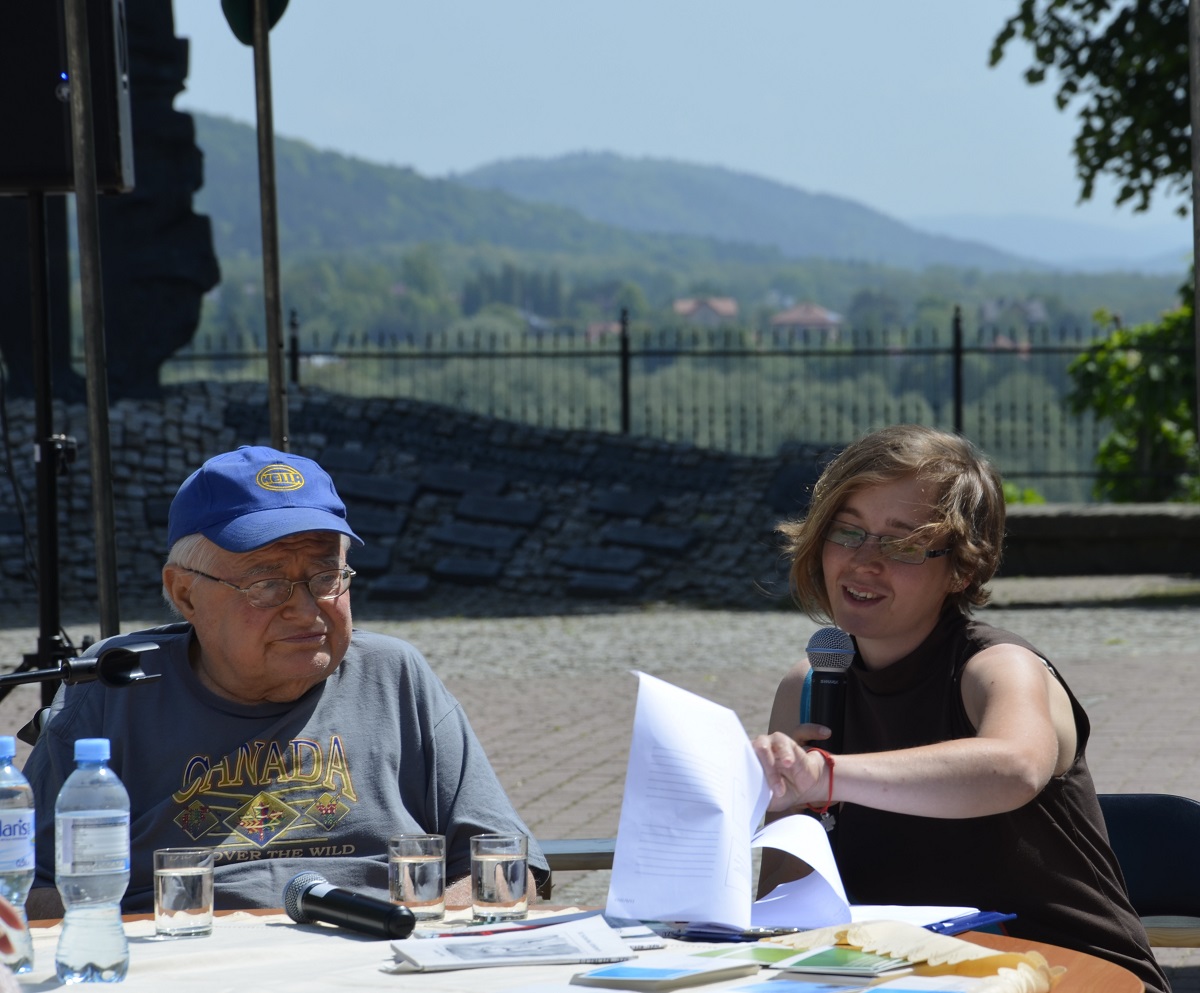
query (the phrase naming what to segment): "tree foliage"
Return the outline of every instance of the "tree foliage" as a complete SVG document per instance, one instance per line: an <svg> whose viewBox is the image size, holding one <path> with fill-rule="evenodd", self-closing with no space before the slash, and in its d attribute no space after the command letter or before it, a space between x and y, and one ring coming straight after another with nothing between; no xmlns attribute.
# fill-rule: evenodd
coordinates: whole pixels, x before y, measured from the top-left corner
<svg viewBox="0 0 1200 993"><path fill-rule="evenodd" d="M1194 400L1196 392L1192 307L1185 297L1182 307L1165 315L1160 323L1118 329L1074 360L1069 369L1075 385L1068 399L1075 413L1092 412L1112 427L1100 445L1095 461L1102 474L1095 487L1096 498L1121 502L1154 502L1168 500L1200 501L1200 466L1195 427Z"/></svg>
<svg viewBox="0 0 1200 993"><path fill-rule="evenodd" d="M1033 47L1033 63L1024 73L1028 83L1043 83L1052 73L1057 82L1056 102L1061 110L1080 99L1080 129L1074 141L1074 156L1082 186L1081 200L1091 199L1098 176L1109 173L1119 181L1118 204L1132 200L1136 210L1147 210L1156 186L1185 199L1190 195L1191 159L1188 84L1188 0L1021 0L1018 13L1009 18L994 41L989 62L999 63L1009 43L1018 36Z"/></svg>
<svg viewBox="0 0 1200 993"><path fill-rule="evenodd" d="M557 269L548 272L524 269L510 262L505 262L499 271L484 270L464 280L461 306L464 316L472 316L493 303L503 303L545 318L561 318L566 316L562 277Z"/></svg>

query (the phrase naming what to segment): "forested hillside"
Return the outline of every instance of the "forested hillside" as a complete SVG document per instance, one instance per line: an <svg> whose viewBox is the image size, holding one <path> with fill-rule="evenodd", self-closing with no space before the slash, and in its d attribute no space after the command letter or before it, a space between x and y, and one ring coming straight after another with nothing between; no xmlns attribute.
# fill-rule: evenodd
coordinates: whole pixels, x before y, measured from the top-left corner
<svg viewBox="0 0 1200 993"><path fill-rule="evenodd" d="M276 147L276 174L281 250L290 254L335 253L425 242L504 246L519 251L641 256L677 259L681 265L704 260L730 260L759 263L781 258L777 251L761 246L723 244L713 239L650 236L588 221L574 210L530 204L504 194L478 191L460 183L425 178L410 169L378 165L314 148L303 142L279 137ZM197 140L204 153L205 186L196 197L197 210L213 217L218 254L223 258L259 255L261 243L258 206L257 146L254 128L227 120L196 113Z"/></svg>
<svg viewBox="0 0 1200 993"><path fill-rule="evenodd" d="M844 197L810 193L774 181L721 168L665 160L624 158L613 154L580 153L549 159L516 159L494 163L454 177L471 187L506 192L524 201L572 208L595 221L637 231L689 234L773 246L792 259L819 258L885 264L918 270L934 264L992 271L1039 270L1046 265L1017 257L973 241L927 234Z"/></svg>
<svg viewBox="0 0 1200 993"><path fill-rule="evenodd" d="M813 302L840 314L853 326L947 326L955 306L961 306L968 325L992 321L1088 324L1098 309L1121 315L1125 323L1152 320L1173 305L1180 276L1080 275L1037 270L991 270L966 260L991 250L937 238L958 264L910 266L838 259L855 230L866 244L887 241L879 232L904 227L848 201L821 198L813 205L770 199L775 185L720 170L678 166L692 197L673 191L669 170L655 172L660 199L631 183L627 195L647 214L658 198L662 215L712 208L704 223L729 234L728 240L626 229L598 223L567 207L524 202L505 193L422 176L410 169L368 163L278 137L276 161L285 308L296 308L307 325L348 333L406 334L442 328L482 310L521 326L529 314L561 323L613 320L623 306L639 321L659 324L673 321L672 301L684 296L722 296L738 302L737 325L764 328L774 314L795 303ZM258 177L254 128L223 119L195 114L198 142L204 154L205 185L196 198L197 210L211 217L225 280L205 309L202 331L261 338ZM811 241L812 258L788 258L783 248L735 240L765 229L773 210L775 224Z"/></svg>

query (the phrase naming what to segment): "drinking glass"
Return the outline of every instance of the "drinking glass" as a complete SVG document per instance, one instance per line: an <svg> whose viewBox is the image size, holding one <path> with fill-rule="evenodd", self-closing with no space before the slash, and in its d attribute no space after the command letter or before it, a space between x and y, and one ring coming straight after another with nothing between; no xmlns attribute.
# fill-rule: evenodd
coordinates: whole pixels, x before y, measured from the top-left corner
<svg viewBox="0 0 1200 993"><path fill-rule="evenodd" d="M391 901L409 908L417 920L439 920L445 915L445 837L438 834L400 834L389 840L389 893Z"/></svg>
<svg viewBox="0 0 1200 993"><path fill-rule="evenodd" d="M471 888L473 913L477 919L491 921L524 919L528 913L527 868L527 837L522 835L481 834L471 838Z"/></svg>
<svg viewBox="0 0 1200 993"><path fill-rule="evenodd" d="M156 935L160 937L177 937L211 935L213 920L214 869L214 851L210 848L167 848L155 850L153 854L154 876L154 907Z"/></svg>

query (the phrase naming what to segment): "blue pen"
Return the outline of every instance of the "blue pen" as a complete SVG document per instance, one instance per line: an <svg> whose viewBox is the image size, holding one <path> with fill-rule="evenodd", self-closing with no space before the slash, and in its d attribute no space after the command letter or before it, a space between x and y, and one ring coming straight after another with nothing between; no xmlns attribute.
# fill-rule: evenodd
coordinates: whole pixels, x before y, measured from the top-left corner
<svg viewBox="0 0 1200 993"><path fill-rule="evenodd" d="M935 933L952 935L971 930L977 930L983 927L1000 923L1004 921L1015 919L1016 914L985 911L975 913L928 925L925 928Z"/></svg>

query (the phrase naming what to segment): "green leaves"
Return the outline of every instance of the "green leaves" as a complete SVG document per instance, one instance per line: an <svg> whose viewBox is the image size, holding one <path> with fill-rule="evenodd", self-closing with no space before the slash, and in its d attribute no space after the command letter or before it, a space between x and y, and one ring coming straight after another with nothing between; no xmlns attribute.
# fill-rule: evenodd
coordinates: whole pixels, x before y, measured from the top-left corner
<svg viewBox="0 0 1200 993"><path fill-rule="evenodd" d="M1059 86L1054 100L1062 111L1078 100L1080 128L1073 145L1083 201L1091 198L1099 175L1109 173L1119 182L1118 204L1132 200L1135 210L1147 210L1156 187L1163 187L1165 195L1186 201L1190 193L1191 161L1188 92L1188 2L1181 0L1022 0L1018 13L1009 18L993 42L989 64L996 65L1017 35L1032 46L1034 63L1024 74L1030 84L1044 83L1052 69Z"/></svg>
<svg viewBox="0 0 1200 993"><path fill-rule="evenodd" d="M1095 464L1104 473L1095 486L1096 497L1121 502L1177 500L1200 501L1200 463L1195 428L1195 347L1191 305L1185 304L1155 324L1143 324L1127 329L1116 327L1108 338L1085 351L1068 368L1075 386L1067 399L1075 414L1090 413L1110 423L1112 429L1100 445Z"/></svg>

